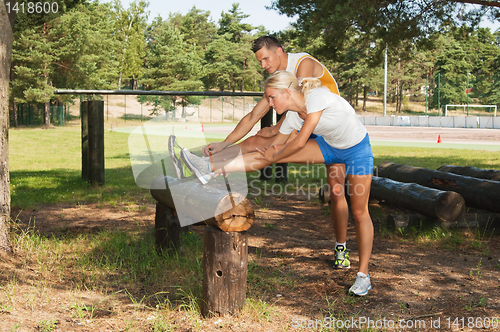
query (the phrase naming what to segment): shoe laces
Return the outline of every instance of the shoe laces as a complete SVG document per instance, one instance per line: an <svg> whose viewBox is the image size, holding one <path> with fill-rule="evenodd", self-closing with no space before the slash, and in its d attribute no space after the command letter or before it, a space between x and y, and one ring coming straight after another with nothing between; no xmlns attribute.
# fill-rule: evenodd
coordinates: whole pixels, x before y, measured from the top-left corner
<svg viewBox="0 0 500 332"><path fill-rule="evenodd" d="M346 259L346 255L348 258L348 251L344 246L340 246L340 245L336 247L334 251L335 251L335 259L340 261L344 261Z"/></svg>

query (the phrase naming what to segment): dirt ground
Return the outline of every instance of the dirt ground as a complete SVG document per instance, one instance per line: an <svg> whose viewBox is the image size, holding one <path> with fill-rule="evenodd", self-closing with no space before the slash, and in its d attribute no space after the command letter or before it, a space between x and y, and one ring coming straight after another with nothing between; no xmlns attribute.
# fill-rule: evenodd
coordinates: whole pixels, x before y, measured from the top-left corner
<svg viewBox="0 0 500 332"><path fill-rule="evenodd" d="M470 246L445 247L427 243L417 243L397 235L381 235L382 220L375 217L378 213L372 213L376 234L370 266L370 272L373 288L367 297L353 297L346 294L355 278L358 260L354 224L350 222L347 241L351 254L352 269L348 270L332 269L334 240L328 214L328 207L306 197L293 195L280 197L264 197L256 212L256 221L249 231L249 259L272 287L261 288L256 284L249 284L248 294L273 305L268 319L254 319L248 316L214 318L201 320L197 329L180 314L171 318L179 331L267 331L319 330L330 326L332 318L340 319L344 324L367 328L371 319L373 330L456 331L475 330L487 324L493 326L492 319L500 316L500 236L488 236L482 247L473 250ZM58 320L56 331L126 331L126 322L131 318L145 321L155 313L148 310L138 312L133 310L129 300L120 301L113 306L112 313L96 317L91 321L83 322L72 316L67 308L75 296L88 299L96 296L83 291L76 294L71 292L68 280L45 280L48 302L32 308L26 303L19 303L12 311L0 313L3 317L0 327L12 326L16 322L23 322L19 331L35 331L38 322L48 317ZM149 203L147 211L128 212L118 207L106 208L91 206L44 206L37 210L21 211L18 219L26 221L36 217L38 230L45 235L57 235L63 223L71 233L92 232L104 229L132 229L139 226L154 227L154 206ZM16 292L35 292L33 282L37 280L37 271L18 271L15 257L2 263L3 273L16 273L26 281ZM369 208L380 211L389 208L375 204ZM201 236L204 227L196 226L193 230ZM280 283L280 274L286 282Z"/></svg>

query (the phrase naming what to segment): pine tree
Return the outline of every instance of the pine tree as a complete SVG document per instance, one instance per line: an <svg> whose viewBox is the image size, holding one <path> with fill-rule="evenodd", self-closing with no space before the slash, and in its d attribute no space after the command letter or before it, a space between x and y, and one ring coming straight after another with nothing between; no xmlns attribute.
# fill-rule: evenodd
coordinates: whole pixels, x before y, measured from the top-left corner
<svg viewBox="0 0 500 332"><path fill-rule="evenodd" d="M114 0L113 4L115 13L114 18L116 26L116 36L121 44L121 49L119 53L119 69L118 88L120 89L122 85L122 80L124 77L129 78L136 82L141 74L146 44L144 37L144 30L146 27L146 23L149 12L145 11L149 3L143 0L134 0L130 5L129 9L125 10L122 6L119 0Z"/></svg>
<svg viewBox="0 0 500 332"><path fill-rule="evenodd" d="M198 56L194 45L189 45L184 41L184 37L176 26L168 21L164 21L160 18L156 18L148 29L147 37L148 41L146 52L146 67L144 71L144 75L140 82L148 90L185 91L200 91L203 87L203 83L200 79L203 75L203 60ZM157 99L153 97L146 98L148 103L155 105L153 113L158 114L165 110L167 112L173 109L176 99L172 97L162 97ZM181 98L180 102L185 103L189 103L193 101L185 96Z"/></svg>

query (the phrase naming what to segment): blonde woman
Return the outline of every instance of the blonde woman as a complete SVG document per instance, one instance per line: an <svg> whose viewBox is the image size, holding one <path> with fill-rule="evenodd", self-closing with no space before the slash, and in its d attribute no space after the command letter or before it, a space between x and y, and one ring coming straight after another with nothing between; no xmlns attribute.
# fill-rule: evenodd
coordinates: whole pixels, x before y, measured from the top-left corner
<svg viewBox="0 0 500 332"><path fill-rule="evenodd" d="M356 225L356 236L359 254L359 268L354 285L350 288L349 292L361 296L366 295L371 288L368 266L373 242L373 225L368 209L368 202L373 171L373 154L366 129L357 118L354 109L340 96L321 86L321 82L314 78L306 78L299 81L294 75L285 71L278 71L267 79L265 89L269 103L279 115L289 110L278 134L270 146L230 160L217 160L217 153L209 159L195 156L186 149L181 150L181 158L187 166L204 185L217 173L230 172L250 172L261 169L274 163L325 163L329 172L327 179L330 188L331 206L331 217L336 237L335 256L335 268L350 268L346 246L347 228L349 212L344 190L345 179L347 174L350 195L351 209ZM299 130L299 134L287 142L294 129Z"/></svg>

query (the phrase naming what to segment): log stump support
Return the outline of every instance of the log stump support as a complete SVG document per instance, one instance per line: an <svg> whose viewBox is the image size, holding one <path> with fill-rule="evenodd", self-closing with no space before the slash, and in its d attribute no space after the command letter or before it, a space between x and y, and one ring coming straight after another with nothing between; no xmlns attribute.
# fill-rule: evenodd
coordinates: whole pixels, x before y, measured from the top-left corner
<svg viewBox="0 0 500 332"><path fill-rule="evenodd" d="M104 143L104 102L94 100L82 102L80 106L81 120L82 157L82 179L93 185L103 186L105 183L105 166Z"/></svg>
<svg viewBox="0 0 500 332"><path fill-rule="evenodd" d="M201 314L206 317L215 316L233 315L239 312L245 303L248 265L248 232L225 232L208 226L204 231L203 270L203 294L201 306Z"/></svg>
<svg viewBox="0 0 500 332"><path fill-rule="evenodd" d="M155 240L156 246L158 250L168 250L172 249L177 250L181 247L182 233L182 229L176 216L174 210L166 206L159 202L158 201L156 205L155 226Z"/></svg>

